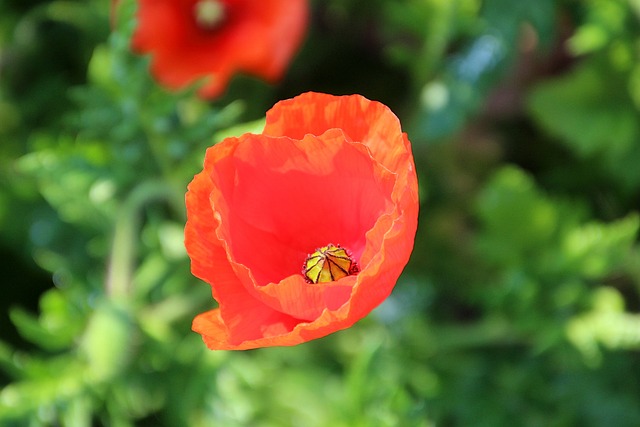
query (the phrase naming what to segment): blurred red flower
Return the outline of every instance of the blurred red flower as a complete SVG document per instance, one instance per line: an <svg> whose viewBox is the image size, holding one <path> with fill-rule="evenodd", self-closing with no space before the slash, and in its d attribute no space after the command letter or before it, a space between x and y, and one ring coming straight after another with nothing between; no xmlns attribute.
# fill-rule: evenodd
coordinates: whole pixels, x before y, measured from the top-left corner
<svg viewBox="0 0 640 427"><path fill-rule="evenodd" d="M152 54L151 71L160 83L172 89L180 89L204 77L208 78L199 93L202 97L213 98L222 94L233 74L237 72L245 72L272 82L280 78L301 42L307 25L308 5L306 0L138 0L137 24L132 41L132 48L140 53Z"/></svg>
<svg viewBox="0 0 640 427"><path fill-rule="evenodd" d="M210 349L247 349L271 346L289 346L312 340L351 326L377 306L390 294L412 251L417 224L418 206L417 178L410 144L395 115L385 106L358 95L346 96L307 93L278 103L267 113L263 134L245 134L237 138L228 138L207 150L203 169L190 184L186 195L187 217L185 243L194 275L209 283L219 308L198 315L193 321L193 330L201 334Z"/></svg>

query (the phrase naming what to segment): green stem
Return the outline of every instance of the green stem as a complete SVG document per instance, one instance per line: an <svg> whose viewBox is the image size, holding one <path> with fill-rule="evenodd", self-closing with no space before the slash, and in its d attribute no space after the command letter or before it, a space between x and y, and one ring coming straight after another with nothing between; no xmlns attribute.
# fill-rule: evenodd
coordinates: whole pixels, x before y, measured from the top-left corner
<svg viewBox="0 0 640 427"><path fill-rule="evenodd" d="M183 212L182 199L175 190L164 182L156 181L147 181L134 188L124 203L116 219L111 255L107 269L106 292L109 297L116 300L126 299L130 294L134 262L139 234L142 210L149 203L155 201L167 201L178 212Z"/></svg>
<svg viewBox="0 0 640 427"><path fill-rule="evenodd" d="M138 107L140 116L139 121L141 129L146 137L146 142L150 155L157 166L162 177L169 182L174 182L175 170L174 164L168 154L167 148L169 143L165 130L159 128L157 121L166 119L160 112L146 111L147 107L141 103Z"/></svg>
<svg viewBox="0 0 640 427"><path fill-rule="evenodd" d="M166 140L160 136L160 134L149 126L143 126L147 139L150 152L154 159L163 177L170 182L172 181L172 171L173 169L171 163L166 155L165 148L167 144Z"/></svg>

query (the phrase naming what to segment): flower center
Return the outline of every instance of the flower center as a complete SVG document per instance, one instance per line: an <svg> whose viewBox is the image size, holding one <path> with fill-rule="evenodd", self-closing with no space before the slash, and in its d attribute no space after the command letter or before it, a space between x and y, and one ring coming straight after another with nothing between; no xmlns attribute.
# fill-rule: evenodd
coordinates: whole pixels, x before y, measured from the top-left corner
<svg viewBox="0 0 640 427"><path fill-rule="evenodd" d="M195 5L195 16L197 24L205 29L210 30L215 28L221 24L225 17L225 9L223 4L218 0L200 0Z"/></svg>
<svg viewBox="0 0 640 427"><path fill-rule="evenodd" d="M348 250L337 245L330 244L318 249L305 260L303 268L303 273L308 283L320 283L334 281L347 276L355 274L359 271L357 263L353 260L351 255Z"/></svg>

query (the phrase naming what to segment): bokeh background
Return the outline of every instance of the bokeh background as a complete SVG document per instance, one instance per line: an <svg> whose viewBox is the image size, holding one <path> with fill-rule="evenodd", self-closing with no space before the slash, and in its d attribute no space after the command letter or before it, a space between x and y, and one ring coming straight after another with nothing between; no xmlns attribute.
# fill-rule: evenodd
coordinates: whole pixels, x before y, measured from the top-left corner
<svg viewBox="0 0 640 427"><path fill-rule="evenodd" d="M133 22L121 23L111 31L108 0L0 0L0 386L0 426L424 426L640 426L640 247L638 243L640 195L640 0L313 0L308 34L282 82L275 85L237 75L223 98L206 103L191 90L169 94L148 75L149 59L131 54L128 48ZM194 315L213 307L208 286L192 276L182 242L185 186L201 168L205 148L227 136L261 129L265 111L279 100L310 90L339 94L358 93L386 104L398 115L413 144L420 184L421 212L415 250L390 299L352 328L300 346L235 352L209 352L189 326ZM133 284L125 300L109 297L110 272L114 264Z"/></svg>

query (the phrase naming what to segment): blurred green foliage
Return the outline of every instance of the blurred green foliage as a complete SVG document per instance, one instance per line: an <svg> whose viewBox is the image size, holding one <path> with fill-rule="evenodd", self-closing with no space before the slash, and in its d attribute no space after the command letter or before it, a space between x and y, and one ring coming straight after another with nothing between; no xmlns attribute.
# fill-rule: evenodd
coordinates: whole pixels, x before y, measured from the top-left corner
<svg viewBox="0 0 640 427"><path fill-rule="evenodd" d="M308 36L284 80L274 87L245 76L236 76L224 98L208 104L194 96L194 88L178 93L166 93L148 74L148 59L128 52L134 3L122 9L116 29L110 30L108 0L0 1L0 248L4 293L0 321L0 424L8 426L433 426L437 425L512 426L640 426L640 359L640 216L640 3L636 0L543 0L523 3L504 0L314 0ZM210 352L190 329L192 316L211 307L208 287L192 277L182 242L184 191L192 176L200 170L205 149L225 136L261 129L264 112L278 100L309 90L361 94L386 103L398 114L413 144L420 181L422 209L415 251L392 296L370 316L348 330L300 346L237 352Z"/></svg>

